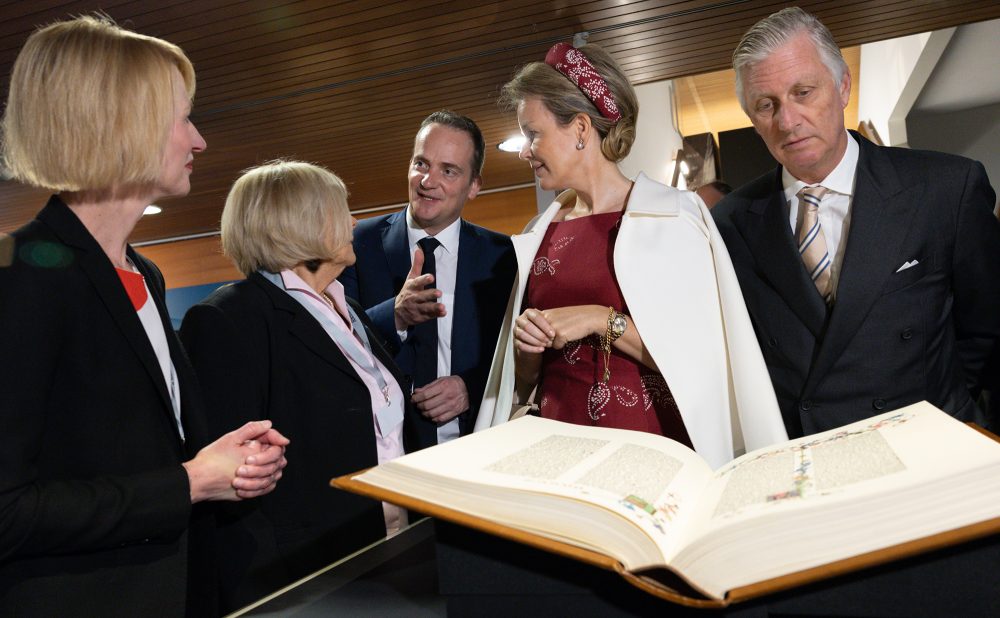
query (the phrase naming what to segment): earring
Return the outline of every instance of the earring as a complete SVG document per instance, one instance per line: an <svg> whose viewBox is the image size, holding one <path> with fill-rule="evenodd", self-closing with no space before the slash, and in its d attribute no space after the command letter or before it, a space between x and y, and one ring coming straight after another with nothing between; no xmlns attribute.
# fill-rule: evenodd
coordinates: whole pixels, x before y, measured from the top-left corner
<svg viewBox="0 0 1000 618"><path fill-rule="evenodd" d="M576 149L579 150L583 150L585 147L584 141L581 138L576 145Z"/></svg>

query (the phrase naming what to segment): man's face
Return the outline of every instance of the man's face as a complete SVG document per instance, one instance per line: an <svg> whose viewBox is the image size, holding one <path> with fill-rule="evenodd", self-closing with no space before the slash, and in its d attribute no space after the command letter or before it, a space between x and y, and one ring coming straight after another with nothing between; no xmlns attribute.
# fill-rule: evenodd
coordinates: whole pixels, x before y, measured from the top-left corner
<svg viewBox="0 0 1000 618"><path fill-rule="evenodd" d="M471 137L463 131L438 124L430 124L420 131L416 137L409 173L409 202L411 214L416 223L430 235L435 235L460 217L466 201L475 198L480 188L481 180L472 168L474 148Z"/></svg>
<svg viewBox="0 0 1000 618"><path fill-rule="evenodd" d="M846 72L839 88L808 35L802 33L774 51L764 60L744 71L744 95L750 120L774 157L796 178L808 183L820 182L834 169L844 155L847 143L843 114L850 95L850 75Z"/></svg>

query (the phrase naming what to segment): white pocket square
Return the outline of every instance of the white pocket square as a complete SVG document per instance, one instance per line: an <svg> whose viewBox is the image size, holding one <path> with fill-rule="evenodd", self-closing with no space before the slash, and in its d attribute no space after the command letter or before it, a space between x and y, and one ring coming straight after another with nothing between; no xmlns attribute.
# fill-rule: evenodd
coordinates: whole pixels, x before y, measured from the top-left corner
<svg viewBox="0 0 1000 618"><path fill-rule="evenodd" d="M915 259L911 261L908 261L901 265L895 272L898 273L917 265L919 262L919 260Z"/></svg>

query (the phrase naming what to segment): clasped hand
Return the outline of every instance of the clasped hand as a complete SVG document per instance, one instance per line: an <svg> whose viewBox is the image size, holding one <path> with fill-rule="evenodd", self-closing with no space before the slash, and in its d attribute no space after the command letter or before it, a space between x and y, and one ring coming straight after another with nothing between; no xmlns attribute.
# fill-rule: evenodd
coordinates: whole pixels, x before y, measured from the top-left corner
<svg viewBox="0 0 1000 618"><path fill-rule="evenodd" d="M261 496L273 490L287 463L284 455L286 446L291 442L271 426L271 420L249 422L235 431L229 432L199 451L195 458L183 464L188 473L192 502L199 502L203 500L237 500Z"/></svg>
<svg viewBox="0 0 1000 618"><path fill-rule="evenodd" d="M606 329L608 308L596 305L582 305L541 310L534 308L528 308L515 320L514 333L515 345L520 352L541 353L547 348L561 349L571 342L594 334L603 335Z"/></svg>

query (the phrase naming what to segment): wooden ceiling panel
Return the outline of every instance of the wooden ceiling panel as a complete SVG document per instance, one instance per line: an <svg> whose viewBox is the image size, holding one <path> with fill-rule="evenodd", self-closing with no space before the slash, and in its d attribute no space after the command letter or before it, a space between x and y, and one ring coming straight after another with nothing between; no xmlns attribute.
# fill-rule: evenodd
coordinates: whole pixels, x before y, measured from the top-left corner
<svg viewBox="0 0 1000 618"><path fill-rule="evenodd" d="M36 26L100 9L126 27L179 44L192 59L199 77L193 119L209 143L208 150L196 158L192 193L164 204L163 214L142 219L133 236L138 241L215 231L228 187L243 168L280 156L301 158L326 165L342 176L350 187L352 208L359 210L406 201L406 170L413 137L420 120L433 110L448 108L470 115L482 126L487 143L485 189L531 183L530 169L513 154L497 152L494 145L518 131L515 117L495 104L500 88L523 63L541 59L552 42L570 40L575 32L588 31L590 40L608 48L637 84L726 69L736 42L752 23L787 3L740 0L635 1L511 0L498 1L320 0L27 0L0 3L0 70L4 99L11 65L26 37ZM848 0L800 2L800 6L822 17L843 47L1000 16L1000 5L972 0ZM0 232L26 223L44 202L46 192L0 181ZM732 97L732 84L698 85L703 111L712 107L711 96Z"/></svg>

